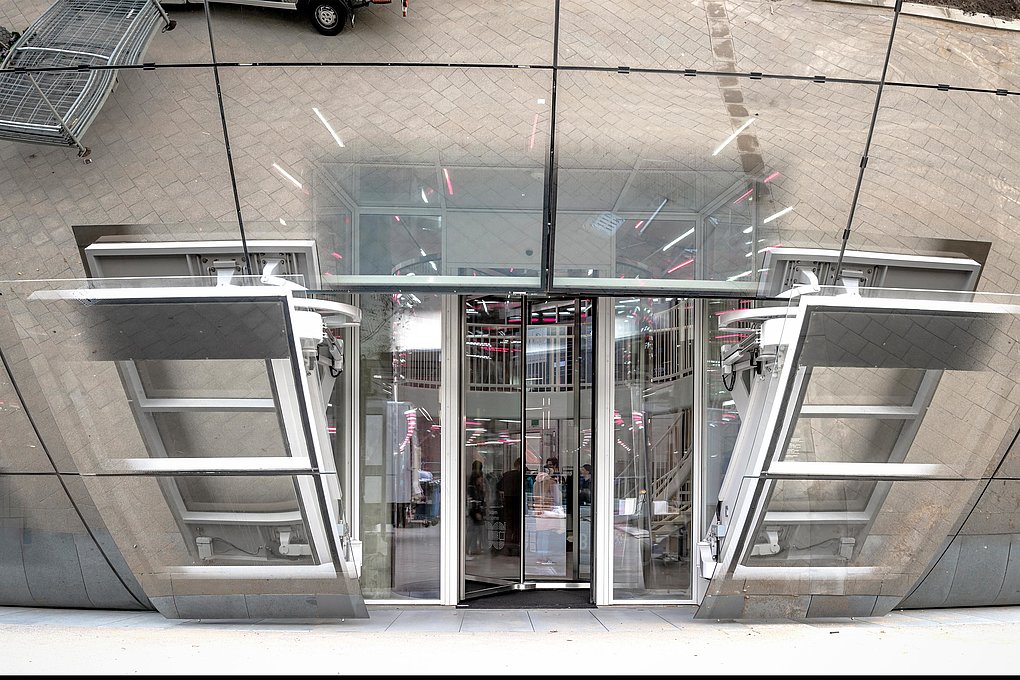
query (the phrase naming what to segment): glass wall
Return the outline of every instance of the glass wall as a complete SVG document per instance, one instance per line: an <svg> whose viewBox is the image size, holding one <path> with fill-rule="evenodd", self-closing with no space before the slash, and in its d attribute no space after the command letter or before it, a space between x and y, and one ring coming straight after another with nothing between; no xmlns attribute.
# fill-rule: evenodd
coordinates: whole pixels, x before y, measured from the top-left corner
<svg viewBox="0 0 1020 680"><path fill-rule="evenodd" d="M722 313L754 305L753 301L727 300L705 300L703 344L704 352L704 402L702 440L703 451L702 476L702 532L707 531L715 513L723 478L726 472L741 423L740 413L730 391L724 386L721 359L728 346L733 347L757 331L753 327L746 330L729 328L720 329L719 318Z"/></svg>
<svg viewBox="0 0 1020 680"><path fill-rule="evenodd" d="M558 157L555 273L561 285L632 289L635 278L659 290L692 288L692 281L708 281L733 294L753 288L765 250L780 245L809 247L834 243L841 218L849 209L876 88L869 85L790 82L740 82L734 78L716 77L680 78L664 74L567 71L559 77L557 142ZM740 106L721 107L720 90L725 100L740 100Z"/></svg>
<svg viewBox="0 0 1020 680"><path fill-rule="evenodd" d="M682 553L659 540L656 508L680 506L676 483L649 486L679 464L671 456L689 446L670 423L684 408L656 402L669 361L652 342L669 296L709 296L707 320L756 293L765 257L776 245L838 249L848 229L848 248L917 253L981 246L981 291L1018 292L1020 185L1018 74L1014 59L1020 32L919 17L901 8L804 0L693 0L687 3L507 0L457 5L430 0L359 7L337 36L318 33L307 16L288 8L193 1L166 5L174 30L157 21L138 54L119 65L95 60L100 51L72 49L66 62L38 61L60 43L35 44L0 71L0 127L15 113L62 134L80 120L55 117L34 93L32 78L63 107L86 81L106 83L75 143L45 144L0 131L0 281L87 277L82 250L92 242L228 242L232 248L272 239L313 240L321 290L344 295L362 294L367 323L351 334L347 357L357 375L357 419L332 423L363 444L337 472L357 492L369 597L430 599L439 592L438 496L439 348L431 320L439 312L436 291L504 296L518 292L594 296L641 292L638 302L620 302L621 348L616 372L616 448L621 477L616 509L643 550L617 596L686 592L650 560ZM81 522L98 537L107 529L98 512L89 516L80 452L88 449L47 403L51 389L24 350L11 310L0 307L0 341L11 385L0 384L4 430L0 458L3 474L63 474ZM742 333L708 325L706 340L704 514L708 521L741 417L722 384L717 355ZM152 425L175 450L223 453L230 443L213 439L226 415L160 413ZM25 34L53 3L48 0L5 0L0 5L0 28ZM279 447L281 441L258 435L274 424L265 413L239 442L258 455ZM68 44L115 39L76 15ZM189 274L213 274L217 263L206 259ZM140 365L140 380L159 378Z"/></svg>
<svg viewBox="0 0 1020 680"><path fill-rule="evenodd" d="M238 201L249 238L315 238L326 286L339 289L366 284L392 286L462 285L469 279L473 285L536 288L541 265L545 151L548 146L551 77L547 72L514 70L492 74L483 69L328 67L312 71L292 66L269 69L231 69L222 75L224 114L230 130Z"/></svg>
<svg viewBox="0 0 1020 680"><path fill-rule="evenodd" d="M691 565L694 451L693 442L696 408L694 401L695 301L682 298L619 298L615 300L613 424L613 600L682 600L692 598Z"/></svg>
<svg viewBox="0 0 1020 680"><path fill-rule="evenodd" d="M355 399L360 441L357 457L360 474L360 536L363 547L362 589L367 599L438 599L440 595L440 486L442 481L440 398L441 327L440 296L421 294L365 295L358 297L363 316L357 341Z"/></svg>

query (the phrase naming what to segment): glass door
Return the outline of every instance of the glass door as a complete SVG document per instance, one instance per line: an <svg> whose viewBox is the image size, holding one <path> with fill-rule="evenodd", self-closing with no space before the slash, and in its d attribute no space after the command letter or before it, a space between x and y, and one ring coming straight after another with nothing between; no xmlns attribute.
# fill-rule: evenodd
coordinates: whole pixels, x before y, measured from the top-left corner
<svg viewBox="0 0 1020 680"><path fill-rule="evenodd" d="M593 469L592 450L593 395L592 301L587 299L511 298L471 297L464 302L464 360L462 400L465 426L462 455L464 484L464 595L468 598L504 590L543 587L587 587L591 574L591 550Z"/></svg>

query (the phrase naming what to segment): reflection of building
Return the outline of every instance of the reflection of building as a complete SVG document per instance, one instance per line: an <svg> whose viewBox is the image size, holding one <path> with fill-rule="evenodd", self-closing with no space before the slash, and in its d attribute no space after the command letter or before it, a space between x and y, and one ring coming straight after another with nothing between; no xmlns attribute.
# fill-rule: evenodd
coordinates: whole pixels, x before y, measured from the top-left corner
<svg viewBox="0 0 1020 680"><path fill-rule="evenodd" d="M582 590L597 606L688 603L710 618L881 614L900 606L1017 603L1015 533L1016 355L1014 345L1016 159L995 140L1015 138L1015 74L993 55L1010 51L1013 32L971 27L973 42L947 24L902 13L892 34L893 9L792 0L775 14L743 0L678 7L656 2L628 7L626 31L607 4L489 4L480 14L423 0L406 17L381 11L336 39L322 39L284 13L224 6L169 9L178 27L152 37L145 66L116 73L117 87L84 134L94 162L83 166L62 150L0 141L1 349L0 604L156 608L168 616L261 617L363 615L361 603L455 604L535 588L551 599ZM16 0L0 11L0 23L23 29L36 5ZM944 43L967 57L956 63L922 45ZM801 28L796 49L782 38L793 24Z"/></svg>

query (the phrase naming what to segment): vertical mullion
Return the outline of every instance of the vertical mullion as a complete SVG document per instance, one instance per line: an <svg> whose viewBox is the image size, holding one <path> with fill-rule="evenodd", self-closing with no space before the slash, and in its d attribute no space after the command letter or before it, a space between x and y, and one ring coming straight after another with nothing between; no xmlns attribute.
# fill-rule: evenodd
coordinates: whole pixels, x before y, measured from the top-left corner
<svg viewBox="0 0 1020 680"><path fill-rule="evenodd" d="M440 599L444 605L455 605L463 595L463 540L462 485L458 482L462 477L461 463L460 434L463 426L460 395L460 358L466 354L460 344L463 340L461 323L463 308L460 297L456 295L443 295L441 301L440 400L440 415L442 447L440 493Z"/></svg>
<svg viewBox="0 0 1020 680"><path fill-rule="evenodd" d="M574 397L573 402L574 432L576 447L573 463L572 483L567 491L571 494L571 533L573 537L572 556L574 581L580 581L580 513L578 489L580 478L580 463L582 432L581 423L581 378L582 368L580 360L581 340L581 318L582 298L574 298L574 305L572 353L573 351L571 382L573 386Z"/></svg>
<svg viewBox="0 0 1020 680"><path fill-rule="evenodd" d="M360 426L361 406L358 402L361 369L360 360L360 325L350 332L344 349L345 355L344 372L346 376L343 385L344 406L342 413L346 419L344 464L346 472L345 509L350 520L352 539L358 541L362 539L361 522L362 497L361 492L361 458L357 452L361 451L361 430ZM361 295L354 295L351 303L360 307Z"/></svg>
<svg viewBox="0 0 1020 680"><path fill-rule="evenodd" d="M556 0L554 13L552 68L551 77L549 144L549 152L546 160L545 189L543 204L543 227L541 249L541 287L544 292L550 292L553 287L553 276L555 237L555 221L557 200L558 162L556 155L556 135L558 68L558 50L560 1Z"/></svg>
<svg viewBox="0 0 1020 680"><path fill-rule="evenodd" d="M594 473L593 515L594 541L592 548L594 559L593 589L596 606L610 605L612 601L613 567L613 478L613 392L615 364L614 359L614 314L613 297L600 297L595 300L595 347L596 353L594 371L595 408L594 439L595 458Z"/></svg>
<svg viewBox="0 0 1020 680"><path fill-rule="evenodd" d="M692 335L694 342L694 401L695 407L692 440L692 483L690 529L687 533L692 588L691 597L699 605L707 591L708 581L700 578L700 551L695 548L703 537L702 513L704 488L703 455L703 444L705 433L705 423L707 416L705 382L707 378L706 348L708 303L703 299L695 299Z"/></svg>
<svg viewBox="0 0 1020 680"><path fill-rule="evenodd" d="M527 448L525 419L527 412L527 380L528 376L527 353L528 326L530 321L530 303L527 295L521 295L521 327L520 364L519 368L521 393L519 406L520 420L520 454L522 461L520 487L520 506L518 510L520 518L518 537L519 545L519 583L524 583L525 579L526 527L526 514L527 498L526 494L527 464Z"/></svg>

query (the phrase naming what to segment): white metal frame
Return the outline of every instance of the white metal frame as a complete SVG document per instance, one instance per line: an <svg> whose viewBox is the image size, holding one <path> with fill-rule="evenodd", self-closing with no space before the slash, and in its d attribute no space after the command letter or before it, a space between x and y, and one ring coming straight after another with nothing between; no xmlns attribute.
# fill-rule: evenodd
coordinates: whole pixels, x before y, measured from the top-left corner
<svg viewBox="0 0 1020 680"><path fill-rule="evenodd" d="M596 606L612 605L614 576L613 543L613 518L614 422L613 418L615 317L614 300L608 297L597 297L595 327L596 331L595 392L596 423L595 450L596 458L593 509L594 546L593 575L593 584Z"/></svg>
<svg viewBox="0 0 1020 680"><path fill-rule="evenodd" d="M864 266L880 268L877 280L870 282L867 287L878 288L888 287L884 279L890 268L895 270L906 266L935 275L959 272L967 274L960 291L969 291L975 288L982 268L980 263L970 259L950 256L923 256L864 251L847 251L843 261L843 270ZM781 275L783 263L794 261L835 264L839 254L831 249L778 247L766 251L762 268L769 273L761 278L757 288L759 297L772 297L781 293L782 282L775 278Z"/></svg>
<svg viewBox="0 0 1020 680"><path fill-rule="evenodd" d="M93 277L109 277L103 270L105 262L113 260L124 261L137 260L141 270L145 269L145 258L155 256L181 256L189 270L181 276L199 276L208 275L200 266L201 257L233 256L243 258L246 245L249 256L259 253L278 253L291 258L297 271L288 274L299 274L305 276L304 287L316 290L320 285L320 272L315 240L248 240L243 244L238 240L148 242L99 240L89 245L84 250L87 264Z"/></svg>
<svg viewBox="0 0 1020 680"><path fill-rule="evenodd" d="M441 401L440 408L442 447L442 471L440 509L441 514L440 555L441 604L456 605L463 596L465 541L464 513L459 510L464 506L461 461L461 436L464 420L460 399L460 385L462 346L462 307L459 296L446 295L442 297L441 318L442 335L441 358Z"/></svg>
<svg viewBox="0 0 1020 680"><path fill-rule="evenodd" d="M703 447L705 439L707 362L706 354L708 305L704 299L695 299L695 356L694 360L695 370L694 402L695 406L695 424L693 440L693 463L695 472L693 478L691 530L688 537L691 566L691 587L693 602L700 603L703 599L709 583L700 577L700 563L701 555L697 546L703 535L705 462Z"/></svg>
<svg viewBox="0 0 1020 680"><path fill-rule="evenodd" d="M959 479L959 475L940 464L905 464L894 459L884 463L849 463L791 462L778 460L785 448L786 434L798 415L798 409L789 407L780 423L779 418L787 400L775 398L780 394L788 396L791 403L798 403L795 391L803 388L803 372L792 360L795 344L812 309L858 307L862 309L895 311L903 310L951 313L992 314L999 313L1018 314L1020 306L1001 303L861 297L851 294L830 296L803 295L789 311L782 334L785 347L778 377L774 379L765 402L770 408L760 416L765 428L755 428L757 435L745 467L736 460L732 461L719 497L736 499L730 516L739 520L739 525L730 527L717 560L716 577L732 574L733 578L761 578L768 572L768 578L810 578L814 580L843 579L849 574L871 574L880 572L881 567L793 567L749 566L741 563L765 514L772 487L778 479L865 479L880 481ZM903 444L904 436L912 440L936 387L938 370L928 370L907 413L887 407L869 407L879 409L879 415L909 420L893 449L901 461L910 443ZM846 522L849 515L866 523L872 521L889 487L877 487L864 513L837 513L821 518L822 522ZM851 416L864 414L857 409L838 406L817 408ZM794 520L802 513L791 513L783 519ZM747 485L740 484L747 477L753 481ZM780 428L780 437L772 436Z"/></svg>
<svg viewBox="0 0 1020 680"><path fill-rule="evenodd" d="M459 367L459 297L455 295L441 295L441 344L440 416L442 444L440 494L440 595L438 599L424 599L366 598L366 604L377 605L428 606L457 604L463 570L462 558L463 550L458 547L462 519L458 510L462 491L458 479L460 467L460 443ZM352 535L356 540L361 541L361 505L362 443L358 414L359 403L353 387L360 384L359 331L355 331L345 349L350 354L346 365L350 367L345 389L350 395L345 413L350 425L346 453L350 474L351 519L353 526ZM360 296L354 295L355 304Z"/></svg>
<svg viewBox="0 0 1020 680"><path fill-rule="evenodd" d="M693 338L695 343L694 362L694 425L692 443L692 482L690 530L689 536L691 594L688 598L630 599L618 599L614 597L614 562L613 543L614 537L613 476L604 472L614 470L615 445L613 420L615 385L615 299L611 297L600 297L597 322L601 335L597 340L598 353L596 361L596 403L599 437L597 443L602 474L596 476L597 495L596 527L597 545L602 547L596 551L596 572L598 577L595 587L597 605L686 605L700 603L705 585L697 576L699 567L695 536L701 536L702 476L701 472L704 411L704 335L706 306L703 299L695 299ZM684 298L675 288L670 297ZM608 357L600 352L605 345Z"/></svg>
<svg viewBox="0 0 1020 680"><path fill-rule="evenodd" d="M288 318L291 358L270 360L269 374L277 389L276 405L280 410L288 451L279 457L167 458L152 413L163 411L228 410L268 410L267 400L167 399L152 400L146 396L133 361L117 362L149 451L160 457L111 460L99 473L153 475L172 478L176 474L273 474L294 476L301 512L312 541L314 565L281 565L289 578L312 578L335 577L346 570L351 578L358 578L341 532L336 499L321 496L314 478L318 473L335 474L335 466L324 438L325 422L313 415L325 406L318 381L309 381L304 369L302 350L294 317L299 310L320 307L318 301L294 298L291 289L274 286L219 286L201 287L120 288L37 291L29 299L78 301L87 304L97 301L122 302L179 300L198 304L213 300L221 304L223 298L254 299L280 303ZM166 572L175 577L232 579L273 578L277 565L241 566L199 565L170 567ZM171 494L167 500L178 517L187 524L211 518L224 519L233 524L266 524L281 513L194 513L187 510L179 494ZM347 305L328 305L322 311L346 316L341 325L360 322L360 311Z"/></svg>

